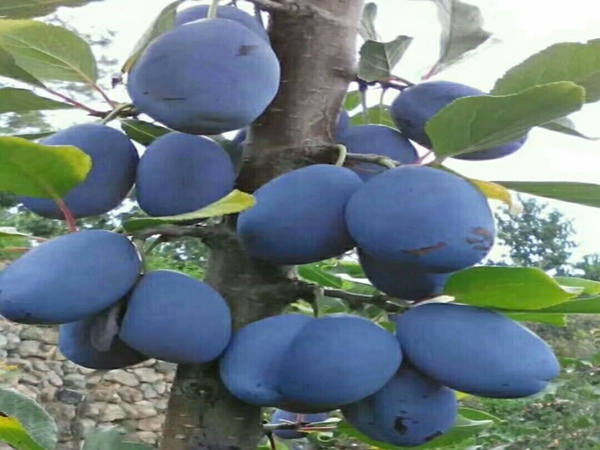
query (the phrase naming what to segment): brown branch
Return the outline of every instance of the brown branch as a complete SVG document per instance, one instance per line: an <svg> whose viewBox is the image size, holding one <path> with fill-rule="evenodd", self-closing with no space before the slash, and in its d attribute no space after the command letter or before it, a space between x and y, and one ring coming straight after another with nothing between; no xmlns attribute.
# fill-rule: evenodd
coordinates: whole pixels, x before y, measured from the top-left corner
<svg viewBox="0 0 600 450"><path fill-rule="evenodd" d="M216 223L216 225L192 226L168 225L163 225L142 230L142 231L131 233L134 239L144 240L156 235L160 235L163 241L174 239L185 238L189 237L201 239L207 246L212 247L222 244L223 245L232 240L236 239L233 231L226 227Z"/></svg>

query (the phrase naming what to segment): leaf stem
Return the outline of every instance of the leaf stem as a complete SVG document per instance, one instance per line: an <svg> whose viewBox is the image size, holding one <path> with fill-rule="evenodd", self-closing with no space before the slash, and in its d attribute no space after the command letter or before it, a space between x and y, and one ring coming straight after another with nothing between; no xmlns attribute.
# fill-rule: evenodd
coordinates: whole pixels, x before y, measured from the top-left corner
<svg viewBox="0 0 600 450"><path fill-rule="evenodd" d="M393 160L390 158L382 155L372 154L368 154L346 153L346 160L350 160L354 161L370 163L375 164L391 169L395 168L401 165L398 161Z"/></svg>
<svg viewBox="0 0 600 450"><path fill-rule="evenodd" d="M346 160L348 154L346 146L339 144L335 145L339 152L339 155L337 160L335 164L337 166L343 166Z"/></svg>
<svg viewBox="0 0 600 450"><path fill-rule="evenodd" d="M74 106L87 112L93 115L97 115L101 114L101 112L93 109L55 90L47 87L43 88L48 92L60 98Z"/></svg>
<svg viewBox="0 0 600 450"><path fill-rule="evenodd" d="M106 124L113 120L119 116L121 112L133 106L132 104L128 103L124 103L115 107L102 121L103 124Z"/></svg>
<svg viewBox="0 0 600 450"><path fill-rule="evenodd" d="M78 231L75 219L71 212L65 203L62 198L57 198L54 200L58 207L61 211L66 221L70 232L74 233Z"/></svg>
<svg viewBox="0 0 600 450"><path fill-rule="evenodd" d="M110 99L104 90L97 84L93 82L92 81L91 86L91 87L98 92L109 105L114 109L115 109L117 105L114 101Z"/></svg>

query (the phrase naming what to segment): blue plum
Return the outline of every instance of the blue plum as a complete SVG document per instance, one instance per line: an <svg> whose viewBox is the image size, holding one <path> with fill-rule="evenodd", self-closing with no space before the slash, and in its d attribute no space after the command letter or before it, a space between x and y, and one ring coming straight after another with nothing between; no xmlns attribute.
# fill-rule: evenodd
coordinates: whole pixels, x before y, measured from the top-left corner
<svg viewBox="0 0 600 450"><path fill-rule="evenodd" d="M103 370L110 370L134 365L143 362L149 358L128 346L115 335L108 351L102 351L96 348L92 343L91 333L94 326L96 317L92 316L80 321L61 325L59 329L59 340L58 345L61 352L68 360L80 366L92 369Z"/></svg>
<svg viewBox="0 0 600 450"><path fill-rule="evenodd" d="M358 430L372 439L388 444L411 447L421 445L443 435L451 429L456 421L458 412L458 403L454 391L426 377L407 365L403 365L394 377L381 389L371 396L352 404L341 407L346 420Z"/></svg>
<svg viewBox="0 0 600 450"><path fill-rule="evenodd" d="M315 319L307 316L296 314L285 314L264 319L247 325L234 334L230 344L220 361L220 373L222 381L230 392L235 396L245 402L262 406L281 406L287 401L278 389L279 366L281 361L287 357L288 348L290 344L303 327Z"/></svg>
<svg viewBox="0 0 600 450"><path fill-rule="evenodd" d="M141 271L141 261L135 247L125 236L102 230L85 230L55 238L36 247L15 261L0 273L0 314L12 321L29 324L60 324L78 321L103 310L120 300L134 285Z"/></svg>
<svg viewBox="0 0 600 450"><path fill-rule="evenodd" d="M497 398L517 398L535 394L543 390L549 381L558 376L560 369L559 364L550 347L534 333L503 315L496 312L471 306L452 304L426 304L412 309L396 318L397 337L406 356L415 367L426 375L453 389L479 396Z"/></svg>
<svg viewBox="0 0 600 450"><path fill-rule="evenodd" d="M228 19L202 19L173 29L161 35L150 44L136 62L129 75L127 87L130 96L137 109L175 130L192 134L217 134L242 128L250 124L261 115L274 98L279 88L280 68L277 57L267 42L244 25Z"/></svg>
<svg viewBox="0 0 600 450"><path fill-rule="evenodd" d="M418 155L416 150L412 143L396 130L390 127L382 125L359 125L347 129L339 142L347 147L348 153L367 154L376 154L386 156L403 164L412 164L417 161ZM369 163L361 162L347 161L345 165L353 170L365 181L386 170L383 166Z"/></svg>
<svg viewBox="0 0 600 450"><path fill-rule="evenodd" d="M104 125L94 124L83 124L70 127L51 136L40 142L45 145L71 145L79 148L92 158L92 168L85 181L73 189L64 197L64 201L74 217L79 218L103 214L115 208L121 203L133 186L139 157L136 149L126 135L119 131ZM65 218L54 201L50 199L27 197L21 197L24 206L39 215L47 218L58 219Z"/></svg>
<svg viewBox="0 0 600 450"><path fill-rule="evenodd" d="M305 414L295 413L279 409L276 409L271 418L271 423L275 424L288 423L315 423L327 420L329 416L327 413ZM308 433L294 430L274 430L273 434L279 438L288 440L305 438Z"/></svg>
<svg viewBox="0 0 600 450"><path fill-rule="evenodd" d="M129 346L153 358L180 364L188 364L209 362L219 357L229 343L232 330L230 309L219 293L207 284L180 272L168 270L157 270L146 273L132 291L120 329L120 338Z"/></svg>
<svg viewBox="0 0 600 450"><path fill-rule="evenodd" d="M409 263L398 263L373 257L358 248L359 261L364 271L366 276L375 287L385 293L392 296L407 300L420 300L436 296L442 294L445 283L451 274L441 274L428 272L419 267Z"/></svg>
<svg viewBox="0 0 600 450"><path fill-rule="evenodd" d="M231 159L219 144L208 138L176 132L172 132L159 137L148 146L139 163L136 181L136 194L140 208L151 216L164 216L181 214L194 211L218 200L226 195L235 187L235 170Z"/></svg>
<svg viewBox="0 0 600 450"><path fill-rule="evenodd" d="M346 208L346 220L350 234L361 248L375 258L385 259L397 263L409 263L420 267L427 272L454 272L478 263L489 253L494 242L496 233L494 218L486 198L473 184L463 178L445 171L423 166L401 166L378 175L367 182L351 197Z"/></svg>
<svg viewBox="0 0 600 450"><path fill-rule="evenodd" d="M337 125L336 130L335 141L338 142L342 139L344 135L350 128L350 118L346 110L341 109L338 115L337 120Z"/></svg>
<svg viewBox="0 0 600 450"><path fill-rule="evenodd" d="M257 201L256 205L240 214L237 226L237 233L248 254L252 257L278 264L300 264L311 263L339 255L351 249L355 245L348 233L344 218L344 209L349 198L362 184L360 178L349 169L332 165L318 164L291 171L272 180L261 187L254 194Z"/></svg>
<svg viewBox="0 0 600 450"><path fill-rule="evenodd" d="M431 81L421 83L404 90L393 102L390 109L391 117L404 136L430 149L432 144L425 130L426 123L443 108L457 99L470 96L486 95L486 93L475 88L458 83L446 81ZM514 141L498 146L466 154L455 156L455 158L467 160L484 160L497 159L512 154L521 148L528 138L525 136Z"/></svg>
<svg viewBox="0 0 600 450"><path fill-rule="evenodd" d="M257 34L267 42L269 42L269 37L267 32L257 18L236 7L228 6L219 6L217 10L217 18L233 20L245 26ZM197 5L181 10L177 12L175 25L180 26L198 20L207 18L208 15L209 5Z"/></svg>
<svg viewBox="0 0 600 450"><path fill-rule="evenodd" d="M303 327L290 344L279 368L278 387L281 393L289 400L302 404L314 405L324 410L333 409L337 406L357 401L374 393L385 385L393 376L398 369L402 360L402 353L398 343L389 332L368 320L357 316L335 315L314 320Z"/></svg>

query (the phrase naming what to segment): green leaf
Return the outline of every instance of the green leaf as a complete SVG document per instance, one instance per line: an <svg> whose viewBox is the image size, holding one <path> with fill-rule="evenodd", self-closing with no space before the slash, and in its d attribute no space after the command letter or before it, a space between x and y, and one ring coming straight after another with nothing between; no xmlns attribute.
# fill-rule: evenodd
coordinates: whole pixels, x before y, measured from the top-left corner
<svg viewBox="0 0 600 450"><path fill-rule="evenodd" d="M395 128L395 125L392 120L389 111L389 105L377 105L367 109L367 118L366 122L362 113L356 114L350 118L351 125L374 124L379 124L389 126Z"/></svg>
<svg viewBox="0 0 600 450"><path fill-rule="evenodd" d="M202 219L230 214L238 213L251 207L255 204L255 199L252 195L236 190L221 199L205 207L193 212L174 216L153 217L132 219L124 223L123 227L126 232L131 233L137 232L145 229L167 224L173 224L195 220Z"/></svg>
<svg viewBox="0 0 600 450"><path fill-rule="evenodd" d="M54 12L61 7L73 7L82 6L98 0L2 0L0 7L0 17L15 19L20 19L45 16Z"/></svg>
<svg viewBox="0 0 600 450"><path fill-rule="evenodd" d="M0 227L0 239L4 237L30 237L30 235L25 233L19 232L16 228L12 227Z"/></svg>
<svg viewBox="0 0 600 450"><path fill-rule="evenodd" d="M1 47L0 48L0 76L23 82L30 85L40 87L44 87L44 84L33 75L25 70L17 64L13 55Z"/></svg>
<svg viewBox="0 0 600 450"><path fill-rule="evenodd" d="M533 127L564 116L581 108L584 100L585 89L570 82L558 82L534 87L521 93L504 96L490 96L486 95L465 97L459 99L446 106L427 122L425 129L433 144L434 151L438 157L447 157L489 148L503 144L522 137Z"/></svg>
<svg viewBox="0 0 600 450"><path fill-rule="evenodd" d="M7 443L18 450L45 450L31 438L19 420L12 417L4 417L0 415L0 443L3 442Z"/></svg>
<svg viewBox="0 0 600 450"><path fill-rule="evenodd" d="M556 314L539 312L539 310L534 312L508 312L500 310L497 311L512 319L516 321L527 322L533 322L546 324L556 326L562 327L566 326L566 318L564 314L554 313Z"/></svg>
<svg viewBox="0 0 600 450"><path fill-rule="evenodd" d="M47 98L41 97L26 89L23 89L7 87L8 88L0 88L0 114L9 112L22 113L32 111L66 109L71 109L75 107L70 104L57 101Z"/></svg>
<svg viewBox="0 0 600 450"><path fill-rule="evenodd" d="M50 131L46 132L34 133L15 135L11 136L0 136L0 138L3 137L11 137L24 139L31 140L35 140L50 136L56 133L58 131Z"/></svg>
<svg viewBox="0 0 600 450"><path fill-rule="evenodd" d="M548 313L573 314L600 314L600 295L592 297L577 299L541 310L535 312Z"/></svg>
<svg viewBox="0 0 600 450"><path fill-rule="evenodd" d="M0 191L5 191L17 195L50 198L60 198L83 181L84 181L91 168L92 162L90 156L74 146L47 146L19 138L11 137L0 137Z"/></svg>
<svg viewBox="0 0 600 450"><path fill-rule="evenodd" d="M561 81L570 81L585 88L585 102L594 102L600 100L600 42L589 42L587 43L557 43L529 57L523 62L506 72L504 76L497 81L492 91L494 95L503 95L517 93L538 85Z"/></svg>
<svg viewBox="0 0 600 450"><path fill-rule="evenodd" d="M122 129L130 138L143 145L147 146L153 142L156 138L173 131L173 130L144 121L135 119L120 119Z"/></svg>
<svg viewBox="0 0 600 450"><path fill-rule="evenodd" d="M107 427L95 431L87 436L83 446L82 450L151 450L154 448L145 444L128 442L124 442L121 435L116 427Z"/></svg>
<svg viewBox="0 0 600 450"><path fill-rule="evenodd" d="M406 36L398 36L392 41L385 43L379 42L372 40L368 40L361 46L358 70L358 77L368 82L384 80L388 79L391 75L392 71L408 48L413 38Z"/></svg>
<svg viewBox="0 0 600 450"><path fill-rule="evenodd" d="M574 124L568 117L563 117L558 119L548 122L544 124L540 125L540 127L553 131L568 135L585 139L590 140L596 140L600 139L599 137L592 137L585 135L576 129Z"/></svg>
<svg viewBox="0 0 600 450"><path fill-rule="evenodd" d="M554 277L556 282L563 286L578 287L583 288L582 295L593 295L600 294L600 282L598 281L590 280L578 277Z"/></svg>
<svg viewBox="0 0 600 450"><path fill-rule="evenodd" d="M0 389L0 410L7 416L18 419L30 437L39 447L16 447L19 448L36 450L40 449L49 450L56 448L58 430L53 418L38 404L32 399L22 394L8 390ZM19 428L14 428L14 422L11 424L13 432L19 433Z"/></svg>
<svg viewBox="0 0 600 450"><path fill-rule="evenodd" d="M298 266L298 274L304 279L322 286L338 289L343 289L344 285L344 280L338 276L328 273L324 269L324 263L312 263Z"/></svg>
<svg viewBox="0 0 600 450"><path fill-rule="evenodd" d="M577 295L562 288L555 280L540 269L524 267L504 267L482 266L459 271L449 278L444 289L444 294L454 296L457 302L483 307L523 310L536 310L568 301Z"/></svg>
<svg viewBox="0 0 600 450"><path fill-rule="evenodd" d="M375 28L374 24L377 14L377 4L372 2L370 3L366 3L364 7L359 25L358 33L365 41L370 40L377 41L381 40Z"/></svg>
<svg viewBox="0 0 600 450"><path fill-rule="evenodd" d="M487 412L465 407L461 407L459 410L459 415L466 419L471 420L477 421L484 420L490 420L496 423L501 423L502 419Z"/></svg>
<svg viewBox="0 0 600 450"><path fill-rule="evenodd" d="M95 59L89 44L76 34L64 28L31 20L0 20L0 46L12 55L17 65L35 77L41 80L53 80L75 82L84 82L91 85L95 84L98 74Z"/></svg>
<svg viewBox="0 0 600 450"><path fill-rule="evenodd" d="M121 69L121 73L128 73L131 69L137 60L152 41L157 37L175 27L176 19L176 11L179 5L183 3L186 0L176 0L163 8L137 43Z"/></svg>
<svg viewBox="0 0 600 450"><path fill-rule="evenodd" d="M434 66L429 72L428 77L438 73L449 66L463 59L467 53L475 49L485 42L491 37L491 33L483 30L483 18L480 10L478 7L456 0L433 0L437 6L438 12L438 17L442 27L440 46L440 54L438 60Z"/></svg>
<svg viewBox="0 0 600 450"><path fill-rule="evenodd" d="M339 422L338 431L344 435L356 438L362 442L372 445L375 448L385 450L401 450L410 448L415 450L441 448L456 445L478 434L494 424L494 420L470 420L463 417L459 416L454 428L444 435L420 446L412 447L407 447L397 446L380 442L369 438L361 433L345 421Z"/></svg>
<svg viewBox="0 0 600 450"><path fill-rule="evenodd" d="M363 94L359 91L352 91L347 93L343 106L346 111L351 111L361 105L362 95Z"/></svg>
<svg viewBox="0 0 600 450"><path fill-rule="evenodd" d="M600 185L588 183L568 182L527 182L505 181L496 181L495 183L499 184L509 189L520 192L542 197L595 207L600 207Z"/></svg>

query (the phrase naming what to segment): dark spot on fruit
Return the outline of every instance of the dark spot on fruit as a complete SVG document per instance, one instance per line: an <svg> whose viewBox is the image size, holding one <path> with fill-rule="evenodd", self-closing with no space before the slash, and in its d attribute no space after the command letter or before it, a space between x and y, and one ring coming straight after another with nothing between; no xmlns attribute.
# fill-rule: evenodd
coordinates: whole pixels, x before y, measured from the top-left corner
<svg viewBox="0 0 600 450"><path fill-rule="evenodd" d="M427 395L422 395L421 397L422 399L426 399L430 397Z"/></svg>
<svg viewBox="0 0 600 450"><path fill-rule="evenodd" d="M407 414L407 411L403 410L398 411L403 414Z"/></svg>
<svg viewBox="0 0 600 450"><path fill-rule="evenodd" d="M407 253L418 256L426 254L445 247L447 244L443 242L438 242L437 244L430 246L415 249L405 250L403 251Z"/></svg>
<svg viewBox="0 0 600 450"><path fill-rule="evenodd" d="M408 429L404 422L407 418L406 418L402 416L396 416L394 423L394 429L401 435L405 435L408 431Z"/></svg>
<svg viewBox="0 0 600 450"><path fill-rule="evenodd" d="M187 99L184 97L163 97L162 100L167 101L182 101Z"/></svg>
<svg viewBox="0 0 600 450"><path fill-rule="evenodd" d="M501 384L502 387L509 387L510 385L506 383Z"/></svg>
<svg viewBox="0 0 600 450"><path fill-rule="evenodd" d="M238 56L244 56L249 54L254 51L257 47L256 45L241 45L238 50Z"/></svg>
<svg viewBox="0 0 600 450"><path fill-rule="evenodd" d="M490 247L488 246L484 246L476 245L478 246L474 246L473 249L478 250L484 251L486 252L490 250Z"/></svg>
<svg viewBox="0 0 600 450"><path fill-rule="evenodd" d="M430 435L425 438L424 442L428 442L442 435L443 433L440 431L436 431L436 432Z"/></svg>

